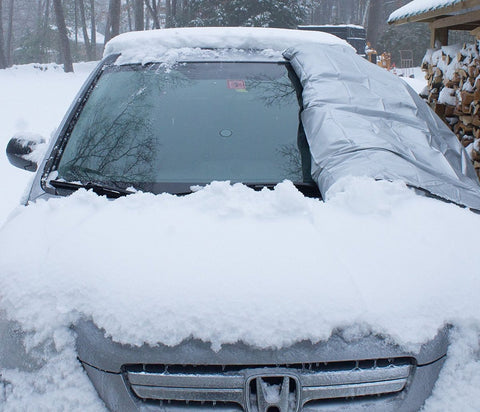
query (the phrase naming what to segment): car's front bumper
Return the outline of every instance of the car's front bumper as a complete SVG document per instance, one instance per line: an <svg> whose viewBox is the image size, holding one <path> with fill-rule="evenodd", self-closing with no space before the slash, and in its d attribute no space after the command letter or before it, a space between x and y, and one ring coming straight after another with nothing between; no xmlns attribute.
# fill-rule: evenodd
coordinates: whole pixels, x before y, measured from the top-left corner
<svg viewBox="0 0 480 412"><path fill-rule="evenodd" d="M114 342L91 322L82 322L76 327L79 358L100 396L112 411L198 411L203 410L258 411L260 389L262 385L271 389L281 380L290 382L286 393L292 400L288 407L278 407L275 400L267 402L264 410L285 412L298 411L349 411L358 410L381 411L418 411L432 390L444 361L448 343L448 328L444 329L430 342L415 353L407 352L378 336L371 335L349 341L339 333L332 335L328 341L315 344L306 341L281 349L258 349L241 343L223 346L220 351L213 351L207 343L191 340L171 348L163 345L135 347Z"/></svg>

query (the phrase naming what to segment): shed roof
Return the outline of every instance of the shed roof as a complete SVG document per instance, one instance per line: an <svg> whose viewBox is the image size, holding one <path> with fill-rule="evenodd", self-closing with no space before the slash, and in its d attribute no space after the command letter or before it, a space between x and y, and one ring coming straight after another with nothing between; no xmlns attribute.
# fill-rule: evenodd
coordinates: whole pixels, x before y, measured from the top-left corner
<svg viewBox="0 0 480 412"><path fill-rule="evenodd" d="M388 19L388 23L393 24L397 24L409 22L431 22L437 18L442 17L451 13L465 12L472 8L476 9L480 8L480 0L414 0L393 12Z"/></svg>

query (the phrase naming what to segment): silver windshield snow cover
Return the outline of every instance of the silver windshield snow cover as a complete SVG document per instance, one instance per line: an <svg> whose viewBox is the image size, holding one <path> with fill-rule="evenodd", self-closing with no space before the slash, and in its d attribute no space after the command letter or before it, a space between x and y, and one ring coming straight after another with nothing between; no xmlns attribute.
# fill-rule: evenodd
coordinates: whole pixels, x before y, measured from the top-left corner
<svg viewBox="0 0 480 412"><path fill-rule="evenodd" d="M351 49L338 45L319 45L300 45L284 51L284 57L289 60L303 87L302 99L303 107L301 118L312 156L312 177L316 181L323 196L334 183L346 176L365 176L377 179L404 181L408 185L421 189L444 199L475 209L480 209L480 185L470 160L457 138L416 93L412 88L392 74L356 55Z"/></svg>

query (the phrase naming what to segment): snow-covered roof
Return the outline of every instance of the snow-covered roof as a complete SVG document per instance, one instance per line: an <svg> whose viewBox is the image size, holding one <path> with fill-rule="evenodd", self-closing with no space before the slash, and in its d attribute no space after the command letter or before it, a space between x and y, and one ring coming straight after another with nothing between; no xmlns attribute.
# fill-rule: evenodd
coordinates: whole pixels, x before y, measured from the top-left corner
<svg viewBox="0 0 480 412"><path fill-rule="evenodd" d="M410 17L414 16L431 11L458 4L464 2L464 0L414 0L402 7L394 11L389 17L388 22L390 23Z"/></svg>
<svg viewBox="0 0 480 412"><path fill-rule="evenodd" d="M164 29L148 31L124 33L114 38L106 45L104 56L120 53L122 57L122 64L138 62L157 61L170 49L194 48L213 49L252 49L269 50L281 52L288 48L301 44L340 44L346 47L351 48L346 41L327 33L321 32L271 28L235 27L203 27L201 28L186 28Z"/></svg>

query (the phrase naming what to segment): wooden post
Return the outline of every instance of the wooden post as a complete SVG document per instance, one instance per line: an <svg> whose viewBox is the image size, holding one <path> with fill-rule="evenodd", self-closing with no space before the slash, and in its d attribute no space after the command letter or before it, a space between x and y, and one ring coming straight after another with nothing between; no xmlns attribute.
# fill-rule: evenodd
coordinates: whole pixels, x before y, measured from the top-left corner
<svg viewBox="0 0 480 412"><path fill-rule="evenodd" d="M477 27L477 28L471 31L470 34L480 40L480 27Z"/></svg>

